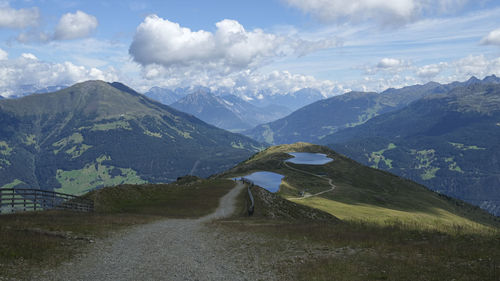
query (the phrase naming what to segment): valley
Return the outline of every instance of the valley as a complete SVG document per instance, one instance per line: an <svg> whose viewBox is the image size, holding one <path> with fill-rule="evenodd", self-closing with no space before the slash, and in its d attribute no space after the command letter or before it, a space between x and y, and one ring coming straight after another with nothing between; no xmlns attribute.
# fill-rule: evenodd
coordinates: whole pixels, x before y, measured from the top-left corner
<svg viewBox="0 0 500 281"><path fill-rule="evenodd" d="M466 81L446 84L430 83L389 90L379 93L368 93L352 92L322 100L306 106L279 120L258 126L244 133L257 140L272 144L293 143L299 141L304 141L326 145L347 156L366 165L387 171L415 181L443 194L467 201L498 215L499 198L498 179L500 168L497 161L498 123L500 80L494 75L480 80L474 77Z"/></svg>
<svg viewBox="0 0 500 281"><path fill-rule="evenodd" d="M6 243L1 244L0 271L3 276L15 276L24 280L37 279L41 280L120 279L157 279L168 275L173 281L188 278L246 280L250 278L272 280L330 280L332 274L344 280L375 279L383 278L389 280L443 278L495 280L499 269L498 261L498 239L499 220L474 206L433 192L422 186L382 171L363 166L325 147L304 143L271 147L253 156L230 170L207 179L184 177L171 184L124 185L93 190L84 197L94 200L97 212L84 214L60 211L33 212L0 216L0 234ZM285 175L276 194L256 186L251 187L256 211L248 217L248 186L226 178L244 175L254 171L271 171ZM296 152L320 153L335 160L325 164L297 164L286 162ZM297 197L298 191L307 188L308 194ZM29 244L29 249L22 246L29 241L39 241Z"/></svg>
<svg viewBox="0 0 500 281"><path fill-rule="evenodd" d="M500 16L500 1L440 0L384 1L380 0L130 1L64 1L0 0L0 281L230 280L311 281L405 280L500 281Z"/></svg>

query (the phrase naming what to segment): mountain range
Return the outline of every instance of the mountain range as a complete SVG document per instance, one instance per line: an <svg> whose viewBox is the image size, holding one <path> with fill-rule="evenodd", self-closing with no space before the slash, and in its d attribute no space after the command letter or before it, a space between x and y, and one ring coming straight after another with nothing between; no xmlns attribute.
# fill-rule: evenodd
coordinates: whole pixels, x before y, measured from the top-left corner
<svg viewBox="0 0 500 281"><path fill-rule="evenodd" d="M260 125L242 133L256 140L270 144L292 143L302 141L317 143L322 143L323 138L345 128L357 126L378 115L397 110L406 106L412 102L427 96L446 93L457 87L485 83L500 83L500 79L493 75L480 80L474 77L465 82L455 82L445 85L434 82L430 82L426 84L410 86L399 89L390 88L381 93L369 92L352 92L317 101L300 109L285 117L272 122Z"/></svg>
<svg viewBox="0 0 500 281"><path fill-rule="evenodd" d="M254 94L245 95L247 101L255 106L264 107L271 105L278 105L286 107L293 111L312 103L319 100L324 99L324 97L320 91L316 89L310 88L304 88L302 89L288 93L268 93L264 91L256 95Z"/></svg>
<svg viewBox="0 0 500 281"><path fill-rule="evenodd" d="M156 87L152 87L149 91L145 92L144 95L152 99L160 102L166 105L169 105L177 101L187 95L188 93L183 91L177 90L173 90L166 88Z"/></svg>
<svg viewBox="0 0 500 281"><path fill-rule="evenodd" d="M311 88L305 88L291 92L285 92L281 93L272 91L269 89L264 89L257 92L247 91L240 92L227 88L223 88L211 90L210 88L199 86L193 86L191 87L177 88L173 89L158 87L153 87L143 94L167 105L169 105L178 101L187 95L199 92L210 92L212 95L220 97L230 96L234 96L257 107L264 108L272 105L287 108L291 111L296 110L306 105L325 98L319 90Z"/></svg>
<svg viewBox="0 0 500 281"><path fill-rule="evenodd" d="M254 139L272 144L289 143L305 141L327 145L364 164L389 171L393 173L416 181L442 193L462 199L479 206L495 214L500 214L500 166L497 153L500 136L500 117L498 113L500 101L497 97L500 90L500 79L493 75L480 80L474 77L464 82L455 82L443 85L434 82L397 89L389 89L381 93L371 93L353 92L319 101L304 107L281 119L243 132Z"/></svg>
<svg viewBox="0 0 500 281"><path fill-rule="evenodd" d="M322 142L362 163L376 168L383 169L423 184L439 192L462 199L479 206L495 214L500 215L500 85L484 83L458 87L445 94L429 96L419 100L402 109L378 116L361 125L343 130L323 138Z"/></svg>
<svg viewBox="0 0 500 281"><path fill-rule="evenodd" d="M216 96L207 89L200 89L171 104L171 106L181 111L189 113L204 121L217 127L236 132L255 127L259 124L265 123L283 117L291 112L288 108L275 105L269 105L264 108L255 106L250 103L245 101L234 95L230 95Z"/></svg>
<svg viewBox="0 0 500 281"><path fill-rule="evenodd" d="M5 99L0 102L0 187L33 187L78 193L97 187L127 182L168 182L184 174L207 176L230 167L262 148L261 142L276 144L307 141L326 145L364 164L413 180L441 193L465 200L496 214L500 214L500 158L498 154L500 134L500 78L489 76L482 80L472 77L468 81L443 84L433 82L375 93L354 92L314 102L278 120L249 129L254 125L285 114L287 108L271 104L266 108L261 108L234 95L213 94L208 88L179 89L167 93L179 99L171 107L152 100L119 83L92 81L81 83L54 93L35 95L17 99ZM248 129L244 133L255 140L214 127L237 131ZM307 90L301 94L315 96L317 91ZM165 95L164 89L157 88L156 92L160 97Z"/></svg>
<svg viewBox="0 0 500 281"><path fill-rule="evenodd" d="M53 93L33 95L17 99L4 99L0 103L0 187L27 187L61 191L66 193L79 194L98 187L123 183L162 182L170 182L183 175L188 174L207 176L224 170L247 158L262 147L259 143L241 135L231 133L207 124L193 116L154 101L119 83L108 83L100 81L87 81Z"/></svg>

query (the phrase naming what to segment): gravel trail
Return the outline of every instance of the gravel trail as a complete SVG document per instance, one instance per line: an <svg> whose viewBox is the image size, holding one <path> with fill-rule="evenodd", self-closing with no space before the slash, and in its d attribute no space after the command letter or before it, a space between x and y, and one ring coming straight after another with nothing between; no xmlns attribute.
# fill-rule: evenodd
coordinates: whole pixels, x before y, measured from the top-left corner
<svg viewBox="0 0 500 281"><path fill-rule="evenodd" d="M307 194L301 197L289 198L286 199L290 200L302 200L311 197L317 196L327 192L333 191L334 190L336 186L333 184L333 180L325 176L319 175L305 171L292 167L287 164L287 162L283 162L283 163L287 168L298 171L299 172L314 176L320 178L324 180L327 180L331 188L327 190L322 191L314 194Z"/></svg>
<svg viewBox="0 0 500 281"><path fill-rule="evenodd" d="M270 272L259 272L256 268L248 270L243 260L245 255L228 248L226 241L227 235L205 224L211 220L228 216L236 210L234 204L237 196L245 186L239 181L236 186L220 200L219 206L215 212L207 216L197 219L169 219L135 227L102 240L96 242L93 249L79 258L64 264L58 268L41 276L41 280L265 280L274 279Z"/></svg>

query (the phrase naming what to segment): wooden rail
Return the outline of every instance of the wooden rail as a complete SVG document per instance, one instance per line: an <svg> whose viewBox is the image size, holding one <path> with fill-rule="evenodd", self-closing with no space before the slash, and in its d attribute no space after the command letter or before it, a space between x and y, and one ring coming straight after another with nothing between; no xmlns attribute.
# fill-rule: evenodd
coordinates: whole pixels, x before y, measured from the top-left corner
<svg viewBox="0 0 500 281"><path fill-rule="evenodd" d="M253 181L247 179L243 177L241 179L242 183L243 182L249 185L247 189L249 197L251 201L251 205L249 206L248 211L249 216L253 215L254 211L254 199L250 189L254 186L254 185Z"/></svg>
<svg viewBox="0 0 500 281"><path fill-rule="evenodd" d="M68 194L51 191L36 189L19 189L0 189L0 214L27 211L32 211L54 209L61 209L85 212L92 212L94 209L94 205L92 200Z"/></svg>

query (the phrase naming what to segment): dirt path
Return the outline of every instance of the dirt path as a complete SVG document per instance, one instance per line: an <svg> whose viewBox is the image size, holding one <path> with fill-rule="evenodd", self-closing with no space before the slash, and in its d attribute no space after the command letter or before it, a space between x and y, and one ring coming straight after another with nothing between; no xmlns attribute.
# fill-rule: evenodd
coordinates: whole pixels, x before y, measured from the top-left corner
<svg viewBox="0 0 500 281"><path fill-rule="evenodd" d="M221 198L219 206L215 212L199 219L169 219L145 225L138 226L96 243L92 251L75 261L64 264L59 268L46 274L40 279L51 280L264 280L275 279L268 273L259 273L257 268L248 268L242 260L245 255L234 251L226 251L225 234L205 225L211 220L228 216L235 211L234 203L237 196L245 186L240 182L227 194Z"/></svg>
<svg viewBox="0 0 500 281"><path fill-rule="evenodd" d="M324 180L327 180L329 185L331 186L331 188L314 194L307 194L301 197L297 197L287 198L289 200L300 200L315 196L321 195L321 194L332 191L334 190L336 186L333 184L333 180L324 176L319 175L305 171L289 166L286 162L283 162L286 167L293 170L310 175L320 178Z"/></svg>

